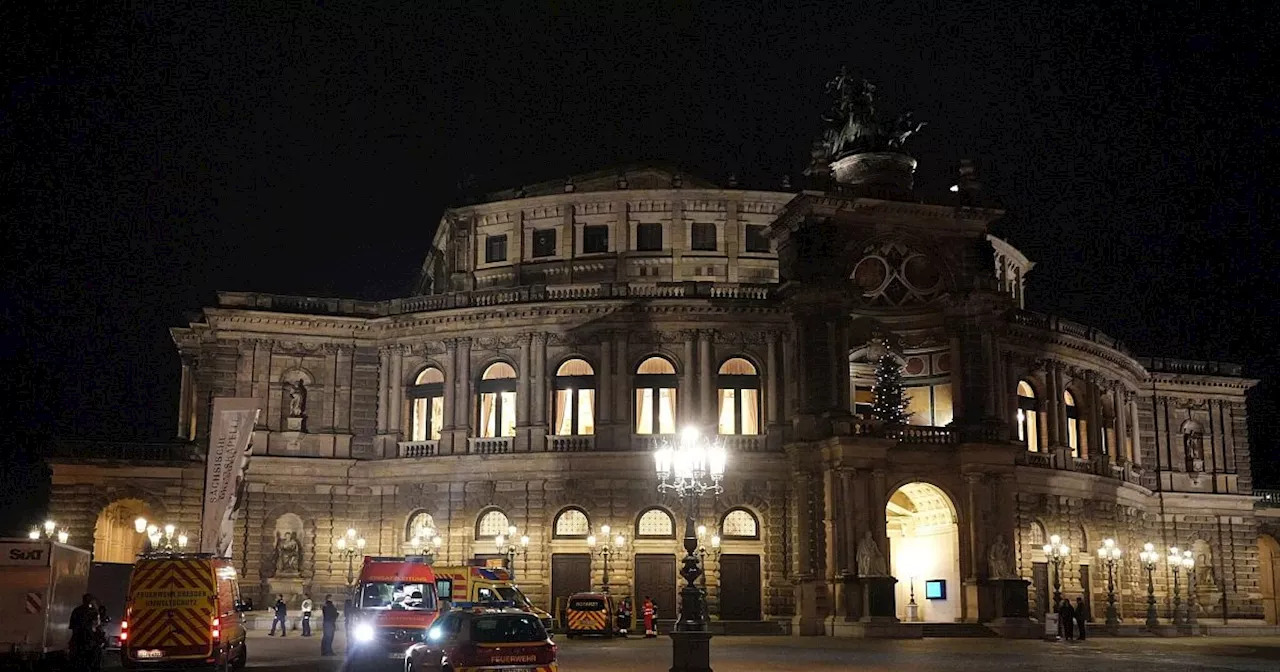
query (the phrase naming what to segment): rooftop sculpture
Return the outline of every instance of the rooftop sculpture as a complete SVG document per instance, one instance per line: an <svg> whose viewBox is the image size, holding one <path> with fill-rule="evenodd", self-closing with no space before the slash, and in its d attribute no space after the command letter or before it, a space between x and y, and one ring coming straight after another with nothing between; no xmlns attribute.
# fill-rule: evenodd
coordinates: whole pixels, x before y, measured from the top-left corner
<svg viewBox="0 0 1280 672"><path fill-rule="evenodd" d="M832 99L832 106L822 117L826 127L815 151L825 161L832 162L853 154L869 152L898 152L906 140L924 127L925 123L915 121L910 111L886 121L877 113L874 103L875 86L865 79L856 80L848 75L846 69L842 67L839 74L826 83L825 91Z"/></svg>

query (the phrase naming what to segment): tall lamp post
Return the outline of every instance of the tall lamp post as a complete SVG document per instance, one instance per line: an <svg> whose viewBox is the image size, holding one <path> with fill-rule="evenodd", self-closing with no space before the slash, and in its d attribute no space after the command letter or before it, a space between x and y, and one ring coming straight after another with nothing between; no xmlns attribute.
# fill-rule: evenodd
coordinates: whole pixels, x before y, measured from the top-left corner
<svg viewBox="0 0 1280 672"><path fill-rule="evenodd" d="M513 525L508 527L507 536L500 534L495 537L495 546L499 553L503 555L506 567L515 575L515 559L517 555L527 560L528 547L531 539L526 535L517 538L518 528Z"/></svg>
<svg viewBox="0 0 1280 672"><path fill-rule="evenodd" d="M689 427L680 432L676 446L666 442L654 453L659 492L671 492L682 498L686 517L683 544L686 554L679 574L686 582L681 591L680 616L673 634L673 672L710 670L709 653L709 635L704 617L704 594L697 584L704 571L697 553L698 541L695 530L695 510L698 498L705 494L717 494L723 491L722 481L727 461L727 453L723 442L706 437L696 428Z"/></svg>
<svg viewBox="0 0 1280 672"><path fill-rule="evenodd" d="M1184 624L1189 625L1197 625L1198 623L1196 612L1198 608L1196 600L1196 587L1194 570L1195 564L1195 560L1193 556L1193 551L1184 549L1181 563L1187 574L1187 586L1188 594L1186 606L1186 615L1184 619Z"/></svg>
<svg viewBox="0 0 1280 672"><path fill-rule="evenodd" d="M340 556L345 556L347 563L347 571L346 576L348 597L352 596L355 584L355 578L353 562L355 557L362 554L367 541L353 528L348 528L344 536L339 536L335 541L335 546Z"/></svg>
<svg viewBox="0 0 1280 672"><path fill-rule="evenodd" d="M59 527L55 521L51 520L46 520L43 525L43 533L46 539L52 540L55 536L60 543L66 544L69 539L69 531L63 527ZM38 540L41 535L41 528L32 527L28 534L28 538L32 540Z"/></svg>
<svg viewBox="0 0 1280 672"><path fill-rule="evenodd" d="M607 524L601 526L601 534L604 540L598 552L603 561L602 578L602 591L606 594L610 592L610 567L609 563L612 556L622 551L626 543L624 535L619 533L610 540L611 527ZM589 535L586 541L589 548L594 552L597 544L597 538L593 535Z"/></svg>
<svg viewBox="0 0 1280 672"><path fill-rule="evenodd" d="M145 517L138 517L134 522L134 528L137 533L146 535L152 552L169 553L184 552L189 540L185 532L179 532L174 524L170 523L160 526L149 522Z"/></svg>
<svg viewBox="0 0 1280 672"><path fill-rule="evenodd" d="M1173 574L1172 603L1172 616L1171 621L1175 626L1184 624L1184 616L1182 613L1182 602L1179 577L1182 564L1182 554L1179 548L1175 546L1169 548L1167 561Z"/></svg>
<svg viewBox="0 0 1280 672"><path fill-rule="evenodd" d="M1097 552L1099 558L1107 568L1107 598L1106 625L1114 626L1119 624L1115 595L1114 569L1122 554L1122 550L1118 547L1112 538L1106 538Z"/></svg>
<svg viewBox="0 0 1280 672"><path fill-rule="evenodd" d="M1070 547L1062 541L1061 537L1055 534L1050 536L1050 543L1044 545L1042 549L1046 557L1051 561L1054 571L1054 591L1053 595L1054 611L1056 613L1061 602L1061 571L1062 565L1070 555L1071 551Z"/></svg>
<svg viewBox="0 0 1280 672"><path fill-rule="evenodd" d="M1146 626L1153 629L1159 625L1156 607L1156 601L1154 591L1153 575L1159 556L1152 543L1145 543L1143 549L1139 554L1139 558L1147 577L1147 597Z"/></svg>
<svg viewBox="0 0 1280 672"><path fill-rule="evenodd" d="M710 539L710 550L705 542L707 531L706 525L699 525L697 529L698 546L697 553L704 569L703 573L700 579L700 586L703 592L704 620L709 622L709 600L706 585L707 581L706 560L709 554L718 564L721 553L721 539L719 535L713 534Z"/></svg>
<svg viewBox="0 0 1280 672"><path fill-rule="evenodd" d="M434 529L428 528L425 537L416 535L409 540L408 545L413 555L422 556L428 564L433 564L442 545L443 541L442 537L438 536Z"/></svg>

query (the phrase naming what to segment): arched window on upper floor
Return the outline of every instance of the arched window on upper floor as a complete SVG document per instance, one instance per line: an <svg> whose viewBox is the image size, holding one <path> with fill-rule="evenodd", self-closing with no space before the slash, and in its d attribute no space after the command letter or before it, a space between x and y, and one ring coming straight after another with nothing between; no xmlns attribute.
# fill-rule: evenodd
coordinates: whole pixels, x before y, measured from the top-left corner
<svg viewBox="0 0 1280 672"><path fill-rule="evenodd" d="M1035 452L1039 450L1037 402L1034 390L1027 381L1019 381L1017 387L1017 397L1018 407L1016 413L1016 421L1019 441L1023 442L1029 451Z"/></svg>
<svg viewBox="0 0 1280 672"><path fill-rule="evenodd" d="M642 539L646 538L653 539L657 538L675 539L675 526L674 519L670 513L660 508L650 508L643 512L637 520L636 529L636 539Z"/></svg>
<svg viewBox="0 0 1280 672"><path fill-rule="evenodd" d="M596 377L593 368L586 360L575 358L564 361L558 368L553 382L554 390L554 423L551 433L562 436L594 434L594 423L596 392Z"/></svg>
<svg viewBox="0 0 1280 672"><path fill-rule="evenodd" d="M512 366L504 362L495 362L485 369L477 386L478 402L477 407L478 421L477 426L479 438L511 437L515 435L516 421L516 372Z"/></svg>
<svg viewBox="0 0 1280 672"><path fill-rule="evenodd" d="M745 358L736 357L726 360L720 367L718 373L718 397L719 401L718 424L718 433L724 435L755 435L760 433L760 379L756 367Z"/></svg>
<svg viewBox="0 0 1280 672"><path fill-rule="evenodd" d="M576 507L570 507L561 511L555 518L553 522L553 537L559 539L586 539L590 534L590 524L589 519L585 511Z"/></svg>
<svg viewBox="0 0 1280 672"><path fill-rule="evenodd" d="M735 508L726 512L721 522L720 529L722 538L729 540L758 540L760 536L760 529L757 517L750 511L744 508Z"/></svg>
<svg viewBox="0 0 1280 672"><path fill-rule="evenodd" d="M1063 390L1063 400L1065 411L1068 444L1070 448L1073 457L1078 457L1080 453L1079 449L1080 445L1080 419L1079 410L1076 404L1074 395L1068 390Z"/></svg>
<svg viewBox="0 0 1280 672"><path fill-rule="evenodd" d="M675 368L669 360L659 356L653 356L646 359L638 366L634 377L635 405L635 434L674 434L676 430L676 404L678 381Z"/></svg>
<svg viewBox="0 0 1280 672"><path fill-rule="evenodd" d="M500 509L493 508L483 512L477 520L475 536L475 540L492 540L499 535L505 535L509 533L510 525L507 515Z"/></svg>
<svg viewBox="0 0 1280 672"><path fill-rule="evenodd" d="M444 376L440 369L428 366L419 373L413 386L409 387L406 394L412 404L411 417L410 440L417 441L439 440L443 423L444 409Z"/></svg>

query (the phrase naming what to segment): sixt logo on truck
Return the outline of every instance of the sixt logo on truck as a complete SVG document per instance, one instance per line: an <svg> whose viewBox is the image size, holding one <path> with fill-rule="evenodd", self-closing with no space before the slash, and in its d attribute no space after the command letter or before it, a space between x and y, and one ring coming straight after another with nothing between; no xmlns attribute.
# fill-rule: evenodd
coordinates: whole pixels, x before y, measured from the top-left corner
<svg viewBox="0 0 1280 672"><path fill-rule="evenodd" d="M0 544L0 565L11 566L17 565L36 566L46 566L49 561L49 546L41 542L11 542Z"/></svg>

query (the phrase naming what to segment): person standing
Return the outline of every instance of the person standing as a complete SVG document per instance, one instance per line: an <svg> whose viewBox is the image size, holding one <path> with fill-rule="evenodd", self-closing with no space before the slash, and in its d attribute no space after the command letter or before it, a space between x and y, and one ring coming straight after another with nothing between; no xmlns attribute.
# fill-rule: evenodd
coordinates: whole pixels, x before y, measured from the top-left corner
<svg viewBox="0 0 1280 672"><path fill-rule="evenodd" d="M331 656L335 655L332 646L338 618L338 610L332 601L331 595L326 594L324 604L322 607L322 629L321 656Z"/></svg>
<svg viewBox="0 0 1280 672"><path fill-rule="evenodd" d="M1082 641L1086 640L1086 619L1087 615L1084 602L1082 597L1077 597L1074 611L1075 613L1076 624L1078 629L1078 639Z"/></svg>
<svg viewBox="0 0 1280 672"><path fill-rule="evenodd" d="M70 617L69 628L72 634L70 641L70 656L73 663L72 669L79 670L96 670L95 661L97 657L95 650L98 648L99 612L94 603L94 599L91 594L87 593L82 596L82 604L73 609Z"/></svg>
<svg viewBox="0 0 1280 672"><path fill-rule="evenodd" d="M306 637L311 637L311 620L313 605L312 601L308 595L304 595L304 598L301 604L301 636Z"/></svg>
<svg viewBox="0 0 1280 672"><path fill-rule="evenodd" d="M656 623L657 611L656 607L648 595L646 596L643 604L642 611L645 627L645 638L655 638L657 635L657 630Z"/></svg>
<svg viewBox="0 0 1280 672"><path fill-rule="evenodd" d="M277 600L273 606L274 616L269 636L274 636L277 623L281 626L281 638L287 636L287 607L283 599L283 595L278 595Z"/></svg>
<svg viewBox="0 0 1280 672"><path fill-rule="evenodd" d="M1075 611L1069 598L1061 602L1058 613L1059 617L1059 623L1065 640L1070 641L1074 640Z"/></svg>
<svg viewBox="0 0 1280 672"><path fill-rule="evenodd" d="M618 633L623 637L627 637L632 618L631 598L628 597L623 599L619 605L616 616Z"/></svg>

